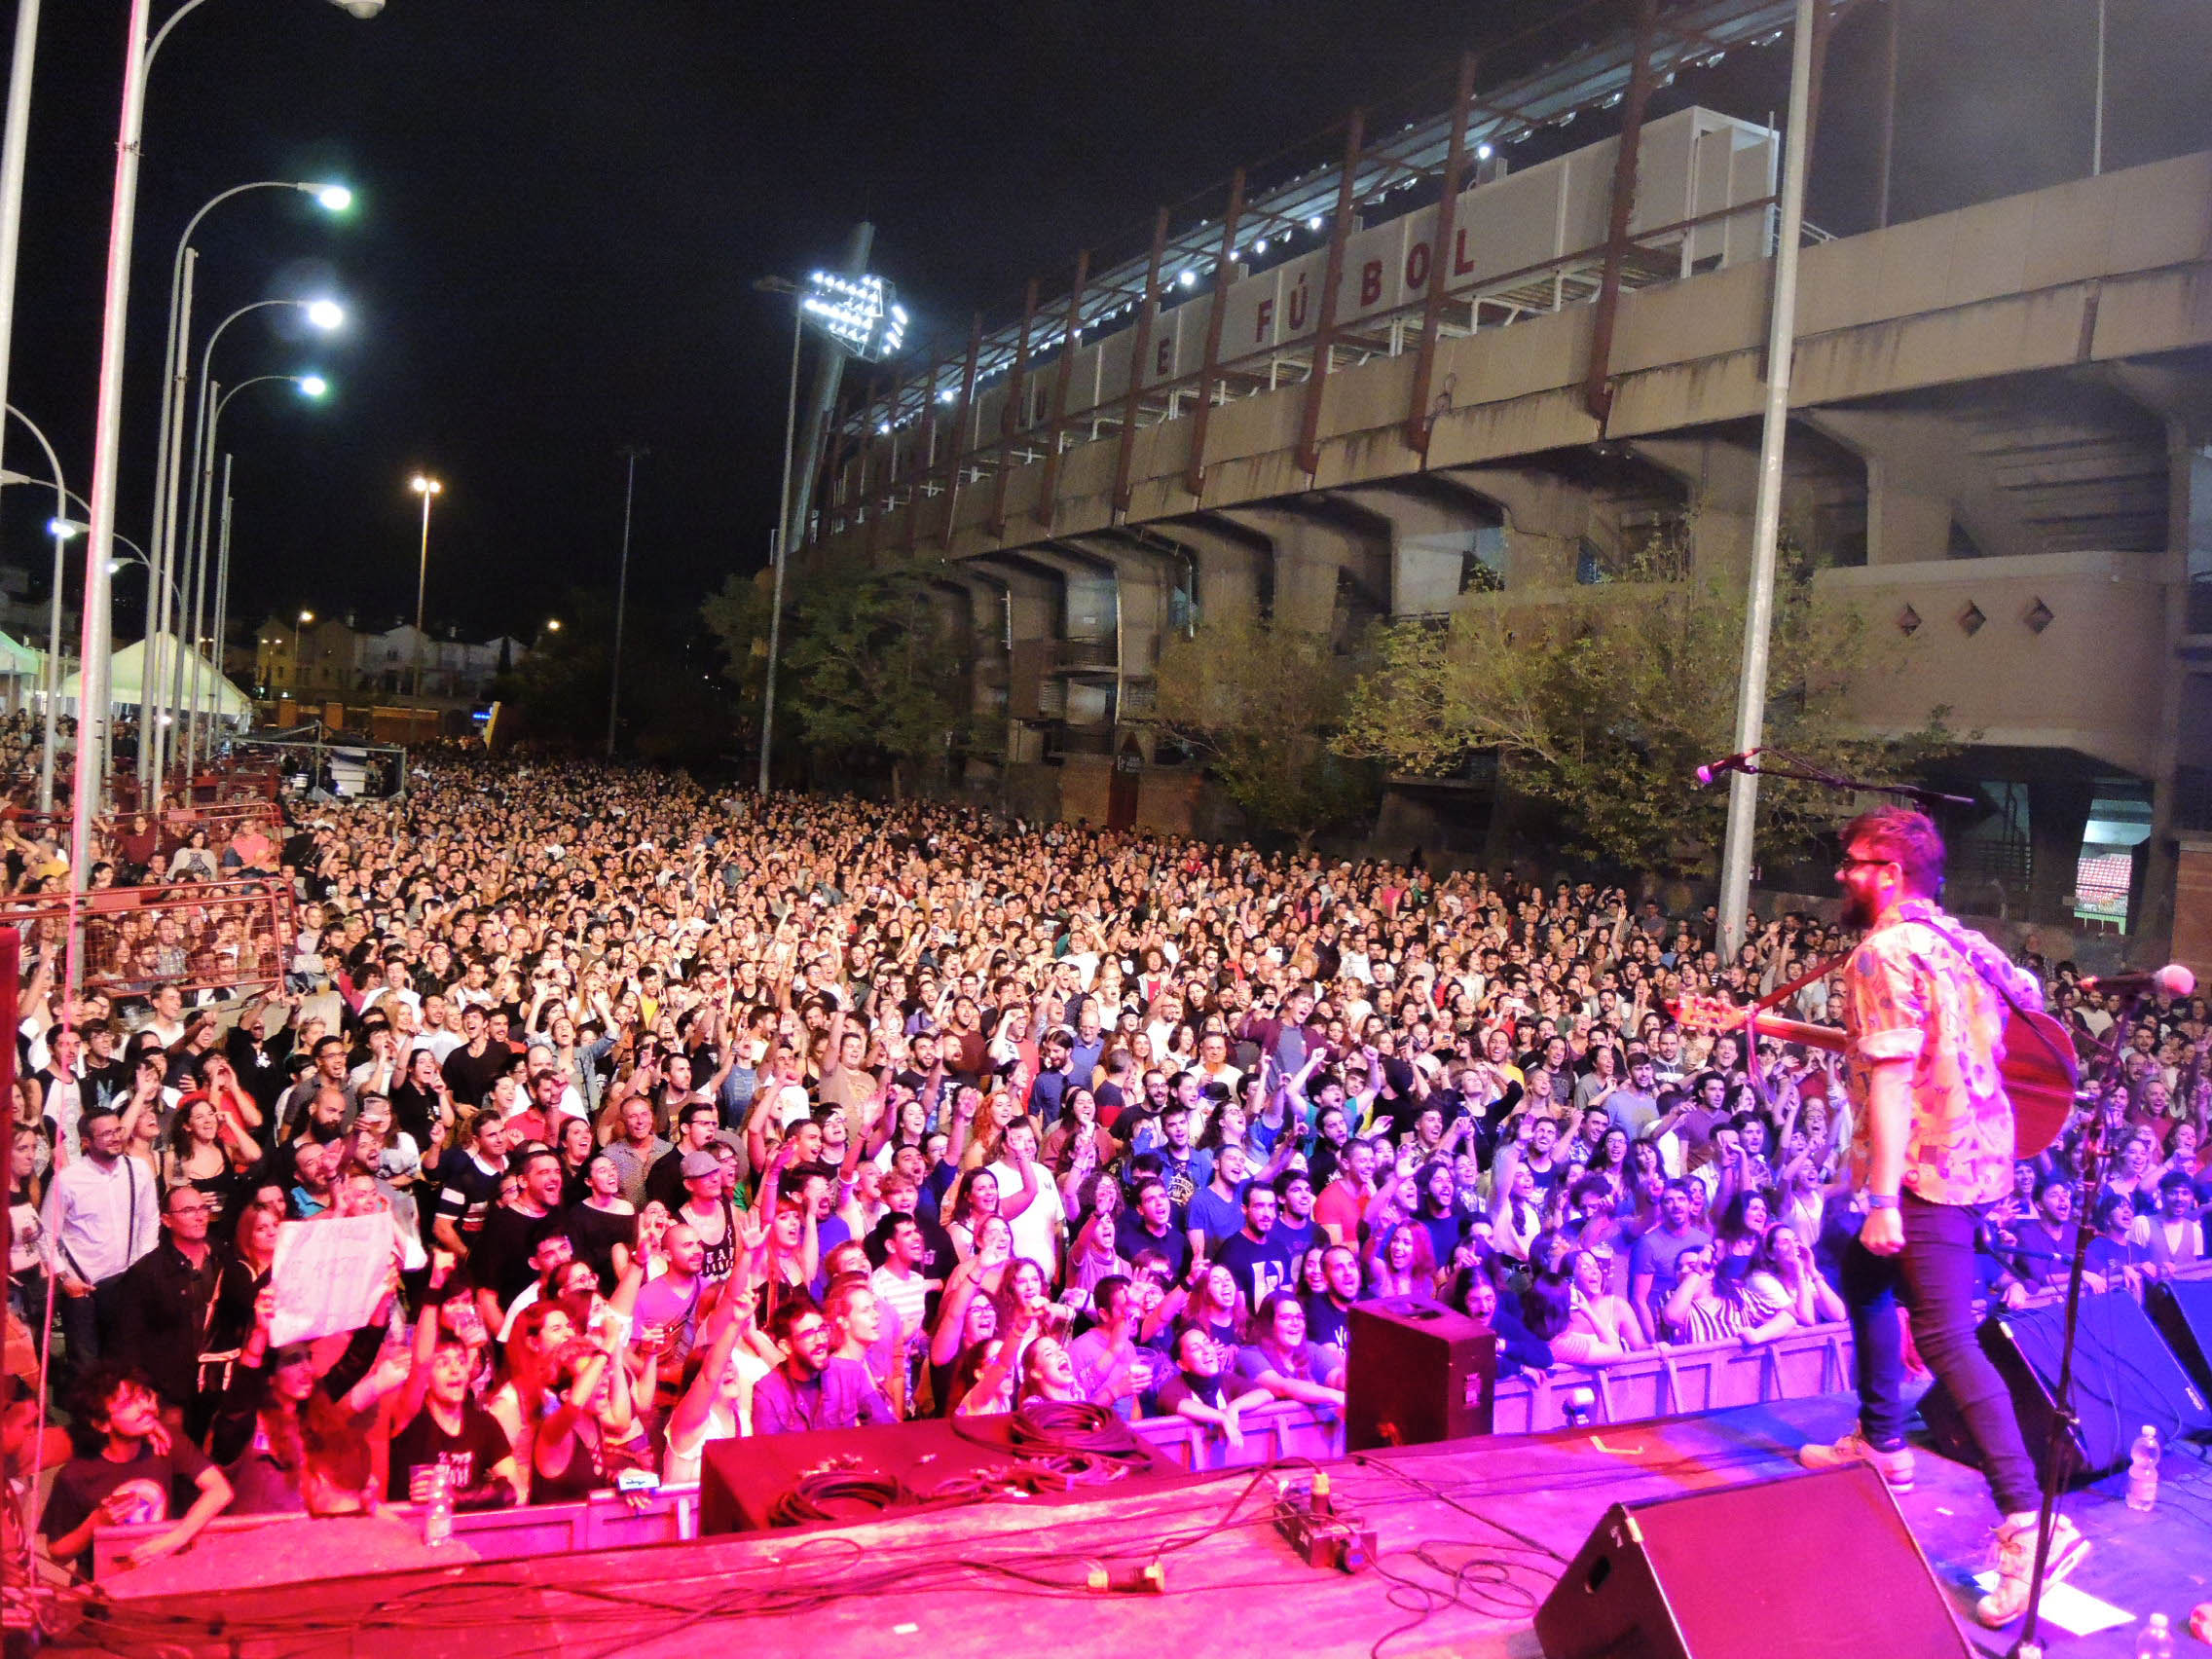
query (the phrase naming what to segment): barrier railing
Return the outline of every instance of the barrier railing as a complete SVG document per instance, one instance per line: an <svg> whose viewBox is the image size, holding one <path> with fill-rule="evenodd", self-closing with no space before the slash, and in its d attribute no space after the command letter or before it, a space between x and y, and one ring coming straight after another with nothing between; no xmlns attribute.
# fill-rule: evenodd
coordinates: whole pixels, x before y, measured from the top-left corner
<svg viewBox="0 0 2212 1659"><path fill-rule="evenodd" d="M1495 1390L1494 1432L1522 1434L1595 1423L1605 1424L1702 1412L1838 1391L1853 1385L1853 1348L1847 1323L1804 1327L1750 1348L1732 1341L1648 1351L1603 1366L1556 1365L1549 1371L1500 1381Z"/></svg>
<svg viewBox="0 0 2212 1659"><path fill-rule="evenodd" d="M83 986L111 995L144 995L158 985L173 984L186 991L264 988L280 984L296 930L293 894L276 879L248 879L159 887L102 889L85 896L83 918L85 940ZM66 896L35 895L0 900L0 924L18 927L27 940L59 940L70 924Z"/></svg>

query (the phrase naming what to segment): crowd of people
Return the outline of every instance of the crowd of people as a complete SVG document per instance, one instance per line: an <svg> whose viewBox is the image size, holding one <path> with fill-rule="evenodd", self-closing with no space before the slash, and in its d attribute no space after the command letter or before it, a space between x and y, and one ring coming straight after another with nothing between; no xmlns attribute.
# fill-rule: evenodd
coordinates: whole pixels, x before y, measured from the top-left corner
<svg viewBox="0 0 2212 1659"><path fill-rule="evenodd" d="M55 1401L78 1443L36 1522L55 1562L82 1565L102 1523L165 1521L140 1557L178 1549L216 1512L356 1513L448 1485L461 1505L566 1501L637 1471L692 1480L708 1440L1068 1401L1193 1420L1235 1441L1269 1401L1342 1408L1350 1309L1363 1299L1421 1295L1484 1317L1500 1335L1500 1371L1614 1364L1666 1344L1756 1343L1841 1317L1835 1264L1860 1222L1844 1175L1853 1113L1833 1055L1676 1019L1681 996L1740 1004L1800 977L1850 940L1809 914L1778 917L1724 962L1708 915L1670 916L1620 888L1535 884L998 819L942 804L710 795L682 778L477 757L417 766L404 798L294 803L285 823L239 819L210 851L218 872L264 871L297 896L280 984L234 997L176 978L63 1002L52 935L27 941L13 1162L11 1305L51 1346ZM2130 1024L2030 945L2054 1006L2083 1039L2112 1039L2123 1058L1990 1221L1985 1293L2016 1302L2048 1291L2085 1224L2096 1283L2127 1289L2204 1258L2207 1006L2153 1000ZM384 1214L392 1222L386 1305L360 1328L278 1346L277 1235L284 1223ZM176 826L160 816L103 839L96 858L118 885L169 882ZM0 833L11 893L51 888L55 848ZM2116 1151L2095 1191L2080 1183L2083 1131L2101 1124ZM1785 1011L1820 1024L1841 992L1816 974Z"/></svg>

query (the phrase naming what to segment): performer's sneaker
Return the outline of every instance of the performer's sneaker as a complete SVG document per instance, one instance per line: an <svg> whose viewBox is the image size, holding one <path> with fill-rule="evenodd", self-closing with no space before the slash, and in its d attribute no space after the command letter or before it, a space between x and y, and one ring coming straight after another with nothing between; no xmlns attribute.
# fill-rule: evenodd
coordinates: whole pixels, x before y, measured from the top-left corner
<svg viewBox="0 0 2212 1659"><path fill-rule="evenodd" d="M1975 1609L1979 1622L1989 1629L2003 1628L2023 1614L2028 1602L2037 1547L2038 1514L2031 1512L2004 1519L1996 1530L1999 1581L1992 1591L1978 1600ZM2045 1590L2068 1577L2087 1556L2090 1546L2067 1516L2054 1514L2045 1572Z"/></svg>
<svg viewBox="0 0 2212 1659"><path fill-rule="evenodd" d="M1833 1443L1812 1443L1799 1448L1798 1460L1807 1468L1817 1470L1836 1468L1860 1461L1870 1464L1881 1473L1890 1491L1896 1493L1911 1493L1915 1485L1915 1460L1913 1451L1908 1446L1886 1452L1875 1448L1856 1431Z"/></svg>

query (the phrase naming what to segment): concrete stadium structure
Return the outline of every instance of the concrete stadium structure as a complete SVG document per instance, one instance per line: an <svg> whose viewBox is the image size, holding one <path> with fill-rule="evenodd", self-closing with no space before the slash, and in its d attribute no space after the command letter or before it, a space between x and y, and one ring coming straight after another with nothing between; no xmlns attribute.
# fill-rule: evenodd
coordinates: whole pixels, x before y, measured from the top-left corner
<svg viewBox="0 0 2212 1659"><path fill-rule="evenodd" d="M815 497L811 554L927 559L971 644L974 707L1012 722L1001 787L1018 811L1178 830L1212 827L1191 767L1154 764L1150 679L1163 637L1199 619L1262 613L1346 637L1366 620L1543 603L1596 579L1657 531L1680 535L1703 571L1745 571L1755 471L1777 134L1694 106L1644 121L1650 92L1714 40L1715 18L1677 39L1646 10L1644 32L1584 77L1569 109L1625 102L1619 135L1511 173L1473 133L1530 95L1478 94L1463 72L1443 156L1363 145L1355 117L1340 173L1276 189L1255 217L1237 176L1202 265L1161 224L1136 280L1077 281L1056 306L1031 299L1019 327L985 336L846 412ZM1965 855L1958 907L2072 927L2094 913L2083 854L2104 852L2131 941L2211 963L2212 746L2212 153L2162 161L1807 246L1803 257L1784 517L1829 589L1896 638L1904 670L1854 692L1868 730L1914 728L1938 705L1975 742L1945 773L1977 786L1992 808ZM1383 836L1475 852L1488 815L1476 801L1409 783L1385 805ZM1401 169L1424 186L1412 212L1389 207ZM1707 7L1761 27L1760 7Z"/></svg>

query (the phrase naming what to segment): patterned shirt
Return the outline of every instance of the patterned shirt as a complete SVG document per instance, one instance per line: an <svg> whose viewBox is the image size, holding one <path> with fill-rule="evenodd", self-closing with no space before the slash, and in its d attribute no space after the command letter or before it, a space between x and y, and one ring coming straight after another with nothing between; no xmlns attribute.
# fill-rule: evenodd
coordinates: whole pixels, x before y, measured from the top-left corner
<svg viewBox="0 0 2212 1659"><path fill-rule="evenodd" d="M2040 984L1980 935L1960 927L1926 900L1906 900L1888 911L1851 956L1844 973L1844 1025L1850 1036L1847 1062L1852 1097L1864 1107L1875 1063L1900 1058L1912 1062L1910 1119L1901 1184L1928 1201L1961 1205L1994 1202L2011 1189L2014 1146L2013 1113L2000 1075L2008 1008L2000 984L2024 1008L2042 1009ZM1863 1187L1871 1158L1871 1113L1857 1114L1852 1158L1854 1181Z"/></svg>

